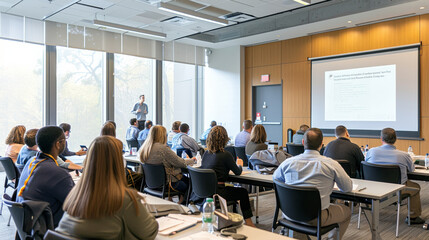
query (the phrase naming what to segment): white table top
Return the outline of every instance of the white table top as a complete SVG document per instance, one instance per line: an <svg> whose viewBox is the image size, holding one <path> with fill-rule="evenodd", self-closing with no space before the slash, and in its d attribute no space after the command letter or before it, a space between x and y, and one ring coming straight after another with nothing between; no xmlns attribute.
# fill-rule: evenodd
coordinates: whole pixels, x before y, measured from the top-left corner
<svg viewBox="0 0 429 240"><path fill-rule="evenodd" d="M76 164L82 165L86 156L87 155L77 156L79 155L75 155L73 156L67 156L66 158ZM125 160L131 162L136 163L140 163L139 157L136 155L130 156L128 153L123 155Z"/></svg>
<svg viewBox="0 0 429 240"><path fill-rule="evenodd" d="M270 232L264 230L243 225L243 226L237 229L237 233L243 234L247 236L249 240L270 239L277 240L289 240L294 239L284 236ZM171 236L165 236L159 235L155 238L159 240L166 239L179 239L188 236L192 234L197 233L201 230L201 223L198 223L197 225ZM146 202L153 204L172 204L172 202L146 194L138 193L144 197Z"/></svg>
<svg viewBox="0 0 429 240"><path fill-rule="evenodd" d="M405 188L404 185L379 182L365 180L359 179L352 179L353 183L358 185L357 189L361 189L365 187L367 188L361 191L355 190L349 193L345 193L335 189L334 188L333 192L343 194L361 197L376 199L381 199L385 197L390 194ZM260 174L256 171L250 170L247 168L245 168L240 178L245 179L251 180L255 180L260 182L273 183L273 175L266 175Z"/></svg>

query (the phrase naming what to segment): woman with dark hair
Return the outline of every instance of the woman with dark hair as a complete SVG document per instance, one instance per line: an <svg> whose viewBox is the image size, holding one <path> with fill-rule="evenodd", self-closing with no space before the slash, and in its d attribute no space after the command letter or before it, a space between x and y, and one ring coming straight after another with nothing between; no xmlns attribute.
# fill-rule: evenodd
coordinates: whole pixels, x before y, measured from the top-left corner
<svg viewBox="0 0 429 240"><path fill-rule="evenodd" d="M206 141L208 149L203 156L201 169L213 169L216 173L218 182L217 187L217 193L228 201L235 200L239 200L241 208L246 225L255 226L251 220L252 214L248 193L246 189L239 187L231 187L225 185L230 171L233 171L235 175L240 175L242 171L242 168L236 164L232 154L225 150L225 146L229 140L227 132L225 128L221 126L214 126L211 130Z"/></svg>
<svg viewBox="0 0 429 240"><path fill-rule="evenodd" d="M262 150L267 150L268 146L265 142L266 142L267 136L264 126L260 124L259 124L254 127L253 128L251 132L250 140L247 144L245 148L246 155L252 155L254 152Z"/></svg>
<svg viewBox="0 0 429 240"><path fill-rule="evenodd" d="M21 149L24 145L24 137L26 130L25 126L21 125L16 125L18 126L13 127L9 133L5 141L6 146L7 145L5 153L5 157L9 157L13 160L14 164L17 160L18 155Z"/></svg>
<svg viewBox="0 0 429 240"><path fill-rule="evenodd" d="M115 138L110 136L99 136L91 144L84 164L85 172L74 188L71 190L64 203L63 208L65 212L59 226L56 230L75 237L86 239L154 239L157 235L158 229L158 225L154 217L150 215L141 201L141 198L134 189L127 188L123 169L122 152L122 142Z"/></svg>

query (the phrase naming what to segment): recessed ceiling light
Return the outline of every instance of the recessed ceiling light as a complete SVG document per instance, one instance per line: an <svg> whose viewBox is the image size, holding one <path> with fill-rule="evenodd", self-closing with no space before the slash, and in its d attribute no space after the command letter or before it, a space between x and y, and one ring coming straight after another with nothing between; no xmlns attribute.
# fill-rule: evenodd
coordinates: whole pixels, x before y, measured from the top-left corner
<svg viewBox="0 0 429 240"><path fill-rule="evenodd" d="M422 6L421 8L420 6L420 10L422 10L426 8Z"/></svg>
<svg viewBox="0 0 429 240"><path fill-rule="evenodd" d="M347 23L351 24L353 22L349 20Z"/></svg>
<svg viewBox="0 0 429 240"><path fill-rule="evenodd" d="M311 0L294 0L294 1L304 5L309 5L311 2Z"/></svg>

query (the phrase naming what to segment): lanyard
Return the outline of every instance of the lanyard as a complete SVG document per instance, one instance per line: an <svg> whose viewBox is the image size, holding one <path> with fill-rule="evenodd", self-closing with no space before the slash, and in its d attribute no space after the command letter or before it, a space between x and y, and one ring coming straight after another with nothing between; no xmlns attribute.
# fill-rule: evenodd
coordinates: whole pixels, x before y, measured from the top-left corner
<svg viewBox="0 0 429 240"><path fill-rule="evenodd" d="M23 185L18 194L18 196L22 196L23 191L24 191L29 180L33 173L33 172L38 165L39 164L44 161L48 159L49 158L53 160L56 164L58 166L59 166L56 160L52 155L44 153L38 153L38 154L32 161L29 165L29 169L30 171L29 175L25 181ZM48 157L46 158L45 158L36 163L32 168L33 163L39 158L44 156Z"/></svg>

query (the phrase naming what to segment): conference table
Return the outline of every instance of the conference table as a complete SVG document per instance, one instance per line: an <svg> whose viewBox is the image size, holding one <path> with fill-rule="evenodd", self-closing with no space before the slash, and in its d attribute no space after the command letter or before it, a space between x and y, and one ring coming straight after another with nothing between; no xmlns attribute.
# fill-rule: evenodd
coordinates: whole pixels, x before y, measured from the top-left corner
<svg viewBox="0 0 429 240"><path fill-rule="evenodd" d="M272 239L273 240L290 240L294 239L279 234L256 228L243 225L237 229L237 233L240 234L246 235L248 240ZM158 240L183 239L183 240L200 239L195 237L195 234L201 233L201 223L198 223L194 226L177 233L173 235L165 236L159 234L156 238ZM170 201L152 196L147 194L139 193L144 197L146 202L153 204L166 204L170 205L173 204L177 204ZM217 231L213 235L213 237L220 235ZM188 209L184 206L182 206L186 212ZM224 238L227 239L232 239L230 238Z"/></svg>
<svg viewBox="0 0 429 240"><path fill-rule="evenodd" d="M378 230L380 209L390 205L398 201L398 196L400 195L400 191L404 189L405 185L371 181L359 179L352 179L354 185L358 186L351 192L342 192L339 190L334 188L331 197L338 199L349 200L355 202L366 203L370 202L372 215L370 219L370 227L373 240L381 238ZM231 175L229 176L228 181L259 186L268 187L273 188L273 182L272 175L266 175L260 174L256 171L245 168L241 176Z"/></svg>
<svg viewBox="0 0 429 240"><path fill-rule="evenodd" d="M127 163L136 164L140 164L139 156L135 155L124 154L123 156ZM81 165L82 165L86 156L87 155L80 155L82 156L75 155L73 156L69 156L65 157L69 160L70 160L76 164Z"/></svg>

